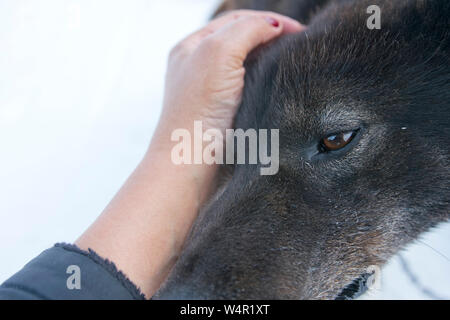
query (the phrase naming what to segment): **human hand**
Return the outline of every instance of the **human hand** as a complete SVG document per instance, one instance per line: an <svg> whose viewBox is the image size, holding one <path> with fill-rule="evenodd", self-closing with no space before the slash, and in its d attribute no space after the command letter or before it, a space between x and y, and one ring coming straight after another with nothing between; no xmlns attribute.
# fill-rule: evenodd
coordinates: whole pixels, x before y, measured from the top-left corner
<svg viewBox="0 0 450 320"><path fill-rule="evenodd" d="M189 36L178 44L171 52L168 64L163 112L159 128L191 128L194 120L202 120L204 129L214 128L223 131L232 127L234 116L240 103L244 84L244 62L249 52L258 46L267 42L283 34L302 31L305 27L295 20L275 13L269 12L245 10L238 10L223 15L210 22L207 26Z"/></svg>

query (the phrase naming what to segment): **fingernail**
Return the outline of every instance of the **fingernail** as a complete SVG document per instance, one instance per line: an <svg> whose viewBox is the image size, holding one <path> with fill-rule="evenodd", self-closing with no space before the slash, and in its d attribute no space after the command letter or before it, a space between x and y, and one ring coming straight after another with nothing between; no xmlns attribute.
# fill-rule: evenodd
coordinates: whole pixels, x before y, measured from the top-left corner
<svg viewBox="0 0 450 320"><path fill-rule="evenodd" d="M266 17L265 19L268 23L277 28L277 26L278 28L280 24L279 21L271 17Z"/></svg>

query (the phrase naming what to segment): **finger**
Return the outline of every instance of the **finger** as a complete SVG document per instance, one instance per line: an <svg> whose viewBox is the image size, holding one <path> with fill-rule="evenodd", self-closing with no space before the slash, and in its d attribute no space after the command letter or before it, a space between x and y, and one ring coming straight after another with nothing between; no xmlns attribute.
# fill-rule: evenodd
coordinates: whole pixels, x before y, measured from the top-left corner
<svg viewBox="0 0 450 320"><path fill-rule="evenodd" d="M269 17L281 22L288 30L299 30L305 27L297 21L291 18L274 12L268 11L246 10L235 10L227 13L211 21L208 27L213 31L216 31L227 24L242 17L254 16Z"/></svg>
<svg viewBox="0 0 450 320"><path fill-rule="evenodd" d="M198 41L216 32L227 25L243 17L264 17L271 18L283 25L283 33L299 32L305 29L306 27L298 22L298 21L283 15L276 13L268 11L244 10L235 10L227 13L211 21L208 25L194 33L189 36L186 40L199 42Z"/></svg>
<svg viewBox="0 0 450 320"><path fill-rule="evenodd" d="M250 15L242 17L229 24L210 37L214 37L217 42L229 43L229 54L239 57L244 60L248 53L258 46L267 42L279 36L285 32L283 22L275 19L271 16Z"/></svg>

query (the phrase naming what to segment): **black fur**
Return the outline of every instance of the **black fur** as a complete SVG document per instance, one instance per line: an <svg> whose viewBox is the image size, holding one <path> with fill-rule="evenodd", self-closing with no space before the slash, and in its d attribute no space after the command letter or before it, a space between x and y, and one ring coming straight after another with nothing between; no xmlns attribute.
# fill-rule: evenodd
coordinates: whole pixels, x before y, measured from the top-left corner
<svg viewBox="0 0 450 320"><path fill-rule="evenodd" d="M261 50L247 61L246 85L242 104L236 119L236 128L280 128L280 172L273 176L260 176L257 165L236 165L229 181L200 215L184 251L164 287L157 294L158 298L218 299L223 298L266 299L334 299L356 279L365 273L369 265L380 265L423 232L449 219L450 171L449 167L450 115L450 58L449 51L450 1L446 0L330 1L311 18L306 32L286 37ZM310 156L309 152L316 147L321 139L329 134L358 128L358 135L349 146L338 152ZM369 30L366 26L366 8L373 3L381 7L381 30ZM290 9L295 5L313 8L310 1L283 1Z"/></svg>

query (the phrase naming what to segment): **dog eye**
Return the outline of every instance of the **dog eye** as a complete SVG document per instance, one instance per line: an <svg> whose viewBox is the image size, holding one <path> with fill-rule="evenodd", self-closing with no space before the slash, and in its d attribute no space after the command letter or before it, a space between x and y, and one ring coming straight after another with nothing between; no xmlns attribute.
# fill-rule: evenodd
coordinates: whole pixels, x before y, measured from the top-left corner
<svg viewBox="0 0 450 320"><path fill-rule="evenodd" d="M335 151L341 149L347 145L352 141L355 136L357 132L357 130L353 130L353 131L342 132L337 134L330 135L325 138L321 140L321 149L326 152L327 151Z"/></svg>

